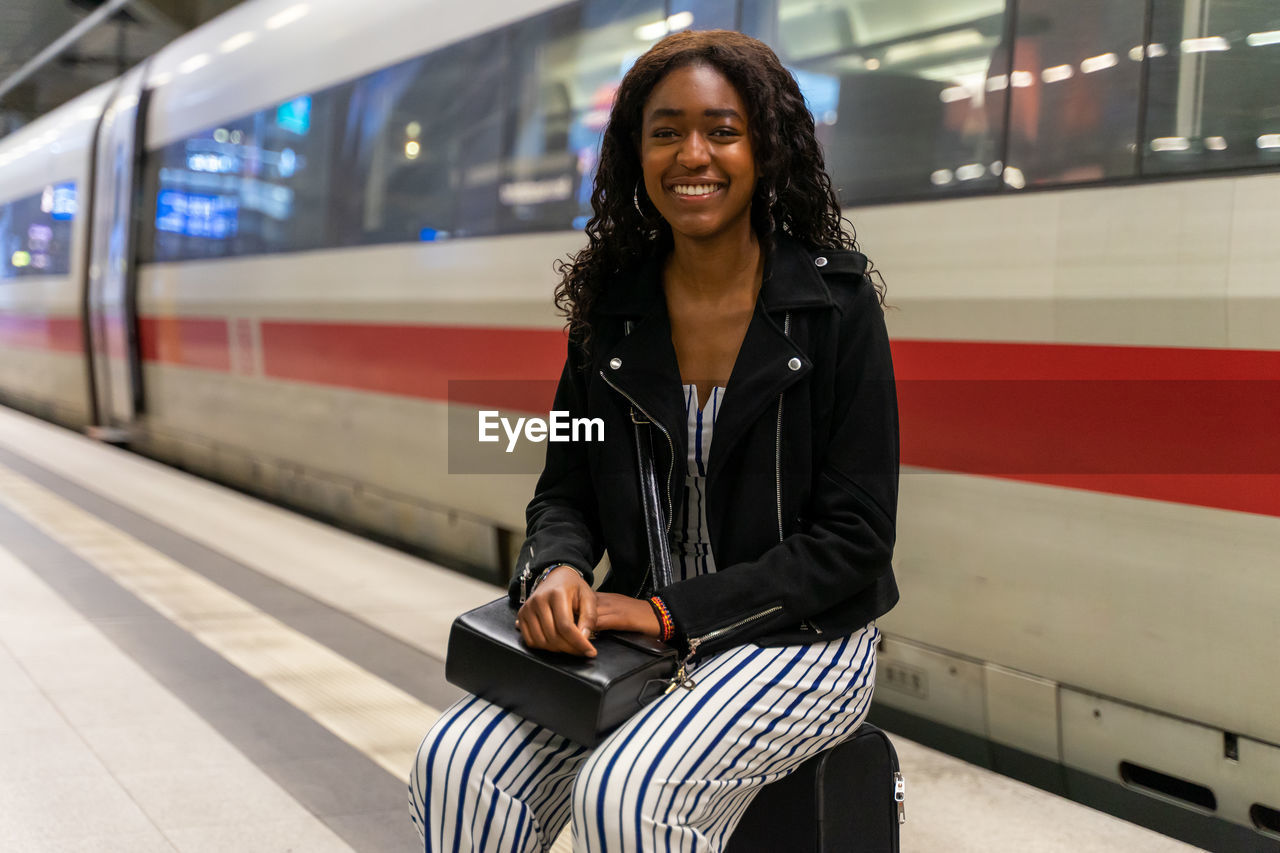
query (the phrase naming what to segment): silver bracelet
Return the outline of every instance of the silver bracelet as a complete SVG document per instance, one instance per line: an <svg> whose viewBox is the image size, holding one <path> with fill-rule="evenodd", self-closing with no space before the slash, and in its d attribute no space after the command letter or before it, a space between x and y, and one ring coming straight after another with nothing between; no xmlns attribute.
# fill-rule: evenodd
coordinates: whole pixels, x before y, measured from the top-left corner
<svg viewBox="0 0 1280 853"><path fill-rule="evenodd" d="M575 567L564 564L556 564L545 568L530 584L528 581L528 575L532 573L527 567L522 576L522 584L524 593L521 599L522 604L528 599L542 582L555 570L562 567L566 567L571 569L578 573L580 577L583 577L582 573L578 571Z"/></svg>
<svg viewBox="0 0 1280 853"><path fill-rule="evenodd" d="M546 568L542 572L533 582L530 588L530 594L532 594L545 579L555 570L562 567L558 565Z"/></svg>

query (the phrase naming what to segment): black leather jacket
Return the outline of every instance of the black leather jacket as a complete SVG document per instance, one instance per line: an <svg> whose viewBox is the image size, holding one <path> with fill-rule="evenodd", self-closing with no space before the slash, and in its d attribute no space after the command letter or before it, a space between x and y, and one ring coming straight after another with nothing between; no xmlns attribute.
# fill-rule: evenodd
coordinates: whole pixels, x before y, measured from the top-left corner
<svg viewBox="0 0 1280 853"><path fill-rule="evenodd" d="M811 252L791 239L780 238L720 407L707 471L708 523L717 572L684 580L658 591L672 615L685 650L704 654L753 640L764 646L833 639L857 630L893 607L899 597L891 566L898 486L898 423L890 350L881 307L865 272L867 258L855 252ZM545 467L527 511L527 533L510 593L518 598L521 573L535 577L546 567L567 563L589 579L606 548L612 567L600 590L644 595L648 563L630 411L632 403L653 420L656 467L674 519L681 518L687 453L687 413L656 262L611 282L594 309L589 355L572 341L553 408L604 421L603 443L548 443ZM623 334L626 319L635 320L631 334Z"/></svg>

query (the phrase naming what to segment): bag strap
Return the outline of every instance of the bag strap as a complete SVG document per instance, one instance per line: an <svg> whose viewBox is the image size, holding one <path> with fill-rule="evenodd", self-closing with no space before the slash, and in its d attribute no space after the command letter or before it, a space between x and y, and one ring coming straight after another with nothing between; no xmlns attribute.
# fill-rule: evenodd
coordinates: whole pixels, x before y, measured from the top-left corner
<svg viewBox="0 0 1280 853"><path fill-rule="evenodd" d="M673 583L673 572L665 518L654 458L651 423L647 416L633 405L630 414L633 425L640 483L641 506L644 519L649 556L649 568L641 585L640 596L647 597ZM628 319L624 325L625 333L630 334L632 322Z"/></svg>

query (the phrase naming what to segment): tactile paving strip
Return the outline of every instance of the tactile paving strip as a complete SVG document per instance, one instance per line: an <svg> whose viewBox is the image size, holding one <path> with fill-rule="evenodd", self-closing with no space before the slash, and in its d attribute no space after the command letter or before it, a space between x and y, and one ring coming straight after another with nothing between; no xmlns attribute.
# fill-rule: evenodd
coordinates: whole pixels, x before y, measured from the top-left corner
<svg viewBox="0 0 1280 853"><path fill-rule="evenodd" d="M84 559L200 641L401 780L407 778L419 740L439 716L439 711L361 668L196 573L10 469L0 466L0 502Z"/></svg>

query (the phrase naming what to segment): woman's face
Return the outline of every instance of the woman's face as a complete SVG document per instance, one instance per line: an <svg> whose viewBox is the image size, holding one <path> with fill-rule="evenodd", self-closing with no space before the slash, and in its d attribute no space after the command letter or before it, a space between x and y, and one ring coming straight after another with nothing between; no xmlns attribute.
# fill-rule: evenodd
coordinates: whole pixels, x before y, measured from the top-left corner
<svg viewBox="0 0 1280 853"><path fill-rule="evenodd" d="M645 188L654 205L676 234L698 239L715 237L741 229L750 230L750 208L756 182L755 161L748 131L747 110L736 88L718 71L706 65L690 65L671 71L653 88L643 108L640 152Z"/></svg>

